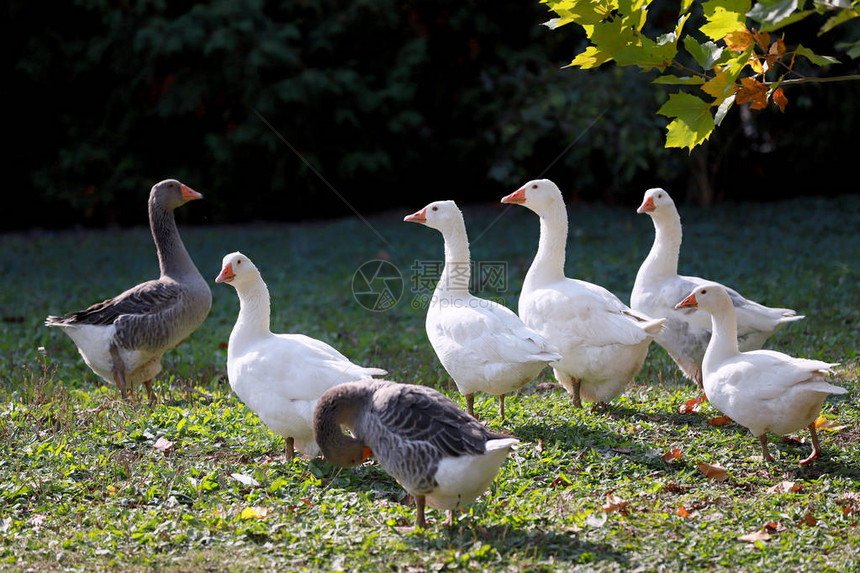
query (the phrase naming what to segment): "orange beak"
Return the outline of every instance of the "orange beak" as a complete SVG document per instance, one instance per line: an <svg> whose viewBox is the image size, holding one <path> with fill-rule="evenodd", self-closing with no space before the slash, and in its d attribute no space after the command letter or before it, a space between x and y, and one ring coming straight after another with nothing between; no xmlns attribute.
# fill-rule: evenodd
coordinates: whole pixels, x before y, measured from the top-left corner
<svg viewBox="0 0 860 573"><path fill-rule="evenodd" d="M686 308L697 308L697 301L694 293L688 296L674 307L677 309Z"/></svg>
<svg viewBox="0 0 860 573"><path fill-rule="evenodd" d="M197 199L202 199L203 195L187 186L181 183L181 191L182 197L184 201L189 201Z"/></svg>
<svg viewBox="0 0 860 573"><path fill-rule="evenodd" d="M655 206L653 201L653 197L648 197L637 210L637 213L640 214L650 212L655 210Z"/></svg>
<svg viewBox="0 0 860 573"><path fill-rule="evenodd" d="M422 223L426 223L426 208L421 210L408 216L404 217L404 221L407 222Z"/></svg>
<svg viewBox="0 0 860 573"><path fill-rule="evenodd" d="M524 204L526 201L526 193L525 186L517 191L508 195L501 199L501 203L512 204Z"/></svg>
<svg viewBox="0 0 860 573"><path fill-rule="evenodd" d="M228 282L232 281L235 277L232 267L232 263L227 263L222 269L219 275L215 279L216 283L224 282Z"/></svg>
<svg viewBox="0 0 860 573"><path fill-rule="evenodd" d="M362 461L363 461L373 456L373 453L370 447L364 446L362 450Z"/></svg>

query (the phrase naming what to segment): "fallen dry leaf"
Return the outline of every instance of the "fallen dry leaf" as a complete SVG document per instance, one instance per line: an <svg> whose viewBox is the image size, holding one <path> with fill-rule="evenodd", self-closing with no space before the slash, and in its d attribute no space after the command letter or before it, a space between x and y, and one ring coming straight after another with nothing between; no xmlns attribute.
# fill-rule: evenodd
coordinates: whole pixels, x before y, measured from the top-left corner
<svg viewBox="0 0 860 573"><path fill-rule="evenodd" d="M675 459L682 457L683 455L681 452L680 448L675 448L668 451L661 457L663 461L667 463L671 463Z"/></svg>
<svg viewBox="0 0 860 573"><path fill-rule="evenodd" d="M827 431L834 432L838 431L848 426L840 424L823 416L819 416L815 421L815 425L816 429L822 429Z"/></svg>
<svg viewBox="0 0 860 573"><path fill-rule="evenodd" d="M677 515L685 519L690 519L696 516L697 512L694 510L688 510L684 505L680 505L676 512Z"/></svg>
<svg viewBox="0 0 860 573"><path fill-rule="evenodd" d="M728 479L728 474L726 469L718 465L713 465L702 462L698 462L697 466L700 472L708 478L715 481L721 482Z"/></svg>
<svg viewBox="0 0 860 573"><path fill-rule="evenodd" d="M807 526L814 526L817 524L817 520L812 514L809 510L802 519L801 517L800 523Z"/></svg>
<svg viewBox="0 0 860 573"><path fill-rule="evenodd" d="M701 408L701 401L697 398L686 401L679 409L679 412L682 414L697 413Z"/></svg>
<svg viewBox="0 0 860 573"><path fill-rule="evenodd" d="M170 441L163 437L159 437L155 443L153 447L158 450L166 453L172 449L174 443Z"/></svg>
<svg viewBox="0 0 860 573"><path fill-rule="evenodd" d="M603 511L608 513L613 512L618 512L625 517L628 513L626 509L629 503L621 498L609 492L606 496L606 502L602 507Z"/></svg>
<svg viewBox="0 0 860 573"><path fill-rule="evenodd" d="M771 538L770 534L763 530L758 530L748 534L738 537L738 540L750 543L753 543L757 541L767 541Z"/></svg>
<svg viewBox="0 0 860 573"><path fill-rule="evenodd" d="M722 426L732 423L732 419L729 417L724 415L722 416L715 417L706 421L707 424L713 426Z"/></svg>
<svg viewBox="0 0 860 573"><path fill-rule="evenodd" d="M774 533L784 531L786 528L778 521L773 521L766 523L763 529L769 533Z"/></svg>
<svg viewBox="0 0 860 573"><path fill-rule="evenodd" d="M766 492L771 494L778 493L796 492L801 490L804 486L791 481L783 481L767 489Z"/></svg>

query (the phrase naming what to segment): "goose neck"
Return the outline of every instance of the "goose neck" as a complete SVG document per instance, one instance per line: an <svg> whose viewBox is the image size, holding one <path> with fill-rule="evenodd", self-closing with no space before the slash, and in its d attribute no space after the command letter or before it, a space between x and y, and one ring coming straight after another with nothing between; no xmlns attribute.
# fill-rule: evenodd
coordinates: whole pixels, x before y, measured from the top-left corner
<svg viewBox="0 0 860 573"><path fill-rule="evenodd" d="M176 278L189 275L202 277L193 262L185 247L178 231L173 211L166 209L154 201L150 201L149 208L150 227L157 253L161 275Z"/></svg>
<svg viewBox="0 0 860 573"><path fill-rule="evenodd" d="M678 263L682 238L682 229L679 215L676 210L666 213L661 213L652 217L655 230L655 238L651 249L643 265L644 269L652 276L672 276L677 275Z"/></svg>
<svg viewBox="0 0 860 573"><path fill-rule="evenodd" d="M566 246L568 234L568 221L566 208L562 204L540 215L540 231L538 249L534 261L527 274L526 281L530 283L535 282L547 282L560 280L564 278L564 268L566 253Z"/></svg>
<svg viewBox="0 0 860 573"><path fill-rule="evenodd" d="M250 284L240 285L237 291L240 304L239 314L233 332L233 336L245 335L254 336L266 335L270 333L270 295L266 285L261 279Z"/></svg>
<svg viewBox="0 0 860 573"><path fill-rule="evenodd" d="M703 361L703 368L707 371L715 371L718 364L739 353L737 337L737 319L730 300L719 312L711 315L712 333Z"/></svg>
<svg viewBox="0 0 860 573"><path fill-rule="evenodd" d="M471 275L470 250L465 225L460 225L446 230L443 234L444 244L445 263L437 287L437 291L452 293L467 294Z"/></svg>

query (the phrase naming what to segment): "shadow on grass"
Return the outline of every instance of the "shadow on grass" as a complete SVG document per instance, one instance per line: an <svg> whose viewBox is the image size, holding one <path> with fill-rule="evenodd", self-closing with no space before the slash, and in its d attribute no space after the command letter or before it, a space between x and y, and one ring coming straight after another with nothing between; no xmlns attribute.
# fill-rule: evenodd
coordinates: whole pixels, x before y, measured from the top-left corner
<svg viewBox="0 0 860 573"><path fill-rule="evenodd" d="M615 564L623 569L629 562L627 555L614 549L611 545L604 543L595 543L580 539L573 532L545 531L535 528L523 529L510 525L473 526L469 524L460 526L455 525L439 530L439 535L427 536L416 534L404 539L407 543L422 550L433 549L447 549L453 546L465 552L478 543L493 547L500 557L504 557L515 554L528 555L535 559L574 564L594 564L607 561Z"/></svg>

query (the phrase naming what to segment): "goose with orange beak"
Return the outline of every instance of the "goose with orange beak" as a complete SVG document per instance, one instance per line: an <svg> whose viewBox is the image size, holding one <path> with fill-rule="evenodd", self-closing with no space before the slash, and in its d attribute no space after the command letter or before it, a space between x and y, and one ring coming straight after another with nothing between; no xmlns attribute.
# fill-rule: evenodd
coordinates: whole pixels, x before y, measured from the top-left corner
<svg viewBox="0 0 860 573"><path fill-rule="evenodd" d="M812 454L800 462L806 464L821 456L821 449L815 425L826 396L845 394L847 390L829 383L824 378L839 364L800 358L769 350L740 351L738 347L736 314L731 297L724 287L717 283L707 283L697 287L675 306L679 309L696 308L710 315L712 332L702 364L703 386L710 403L734 421L747 428L759 439L764 460L774 462L767 444L767 432L784 435L806 427L811 432Z"/></svg>
<svg viewBox="0 0 860 573"><path fill-rule="evenodd" d="M48 326L58 326L73 340L86 364L105 381L116 384L123 398L134 400L134 384L143 383L151 405L158 401L151 383L162 369L161 360L165 353L179 345L199 327L208 315L211 305L211 291L184 246L175 221L174 210L191 201L201 199L203 195L175 179L167 179L151 187L148 204L150 227L156 249L160 273L159 278L141 283L114 297L92 305L84 310L61 316L49 316L44 323Z"/></svg>
<svg viewBox="0 0 860 573"><path fill-rule="evenodd" d="M475 416L474 402L475 392L484 392L499 397L499 418L505 418L505 394L518 390L532 380L549 364L561 358L557 350L539 334L526 326L513 311L499 303L473 295L469 290L471 274L470 252L464 217L454 201L436 201L417 212L405 217L403 221L420 223L437 230L443 235L445 263L427 310L425 325L427 336L439 360L466 399L468 413Z"/></svg>
<svg viewBox="0 0 860 573"><path fill-rule="evenodd" d="M638 270L630 298L632 308L647 315L666 319L666 326L655 338L673 359L686 377L694 381L701 390L702 383L702 361L711 333L711 321L705 313L695 311L690 307L676 308L676 303L698 286L711 281L693 276L678 275L678 263L682 237L681 220L675 205L668 192L661 188L654 188L646 191L637 213L650 215L655 229L655 238L651 249ZM725 287L736 310L739 348L744 351L760 349L771 335L789 323L802 319L794 310L786 308L771 308L748 299L735 290Z"/></svg>
<svg viewBox="0 0 860 573"><path fill-rule="evenodd" d="M561 192L551 180L533 180L502 199L502 203L521 205L536 213L540 220L540 237L535 258L526 275L519 298L519 317L560 351L562 358L552 364L556 379L570 393L573 404L580 408L582 399L603 404L617 398L642 367L651 341L661 330L665 319L651 317L628 308L616 295L599 285L566 277L564 272L568 227L567 213Z"/></svg>
<svg viewBox="0 0 860 573"><path fill-rule="evenodd" d="M297 448L306 455L316 455L319 451L313 436L313 411L320 396L328 389L341 383L387 374L383 369L359 366L325 342L300 334L275 334L270 331L271 304L269 291L259 270L249 257L237 251L223 257L221 270L214 281L227 283L236 289L240 305L238 316L230 336L227 349L227 374L232 390L274 432L284 437L286 459L292 459Z"/></svg>

